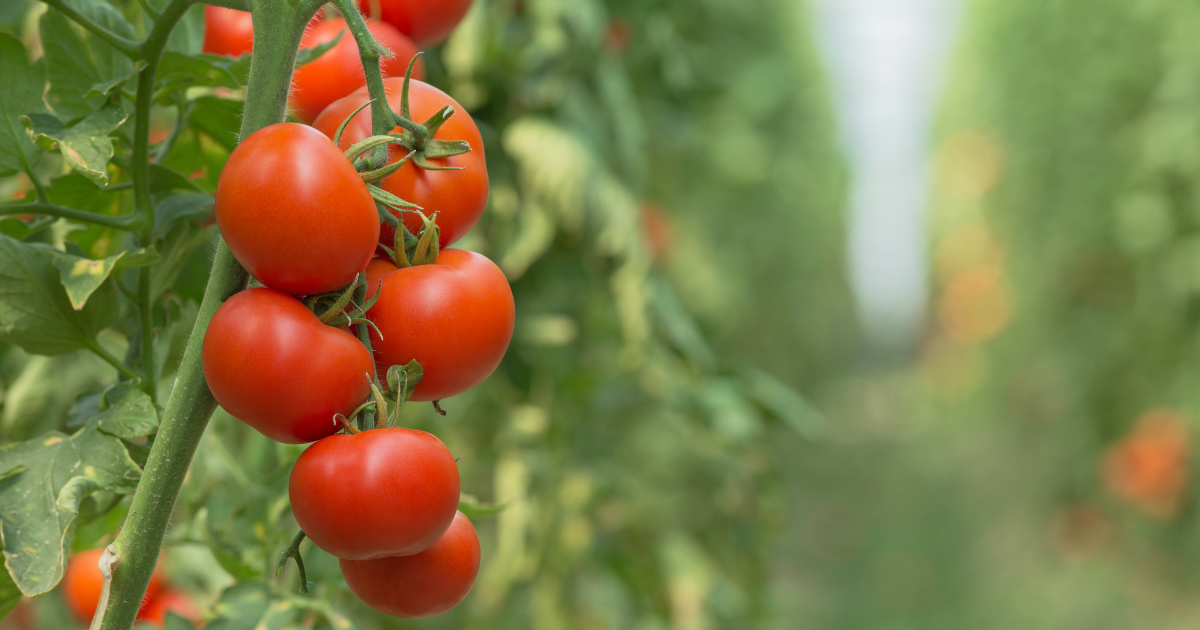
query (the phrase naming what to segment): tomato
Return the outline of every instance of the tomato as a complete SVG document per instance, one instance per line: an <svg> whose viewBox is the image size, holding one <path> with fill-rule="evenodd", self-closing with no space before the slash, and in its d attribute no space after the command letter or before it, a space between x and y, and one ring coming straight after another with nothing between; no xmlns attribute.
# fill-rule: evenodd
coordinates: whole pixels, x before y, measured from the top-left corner
<svg viewBox="0 0 1200 630"><path fill-rule="evenodd" d="M296 69L293 79L290 107L295 116L306 123L311 122L331 103L366 85L357 44L343 19L337 18L309 26L301 42L301 48L312 48L333 40L340 33L345 33L337 44L316 59ZM411 60L418 52L417 46L389 24L367 19L368 29L378 43L392 52L392 57L380 58L381 70L384 77L394 76L403 77ZM419 78L424 76L423 64L419 60L412 73Z"/></svg>
<svg viewBox="0 0 1200 630"><path fill-rule="evenodd" d="M205 6L205 31L202 52L217 55L239 56L252 51L253 43L253 27L251 14L245 11L213 6Z"/></svg>
<svg viewBox="0 0 1200 630"><path fill-rule="evenodd" d="M441 247L447 247L462 237L478 222L486 206L488 195L488 176L482 138L473 120L463 107L439 89L419 81L412 81L410 87L410 112L413 120L422 123L447 105L454 106L455 113L438 130L433 138L443 140L466 140L473 151L447 158L428 160L433 165L460 167L464 169L443 171L422 169L410 162L382 182L383 188L405 200L423 207L427 215L437 212ZM364 88L330 105L312 125L332 139L339 125L356 109L371 99ZM341 139L342 149L371 135L371 121L369 108L357 114L346 128ZM386 94L393 110L399 113L403 78L384 79ZM416 235L423 226L419 216L405 212L402 217L408 229ZM389 247L393 246L394 232L386 223L381 229L380 241ZM401 147L392 144L389 148L389 161L400 159L408 152Z"/></svg>
<svg viewBox="0 0 1200 630"><path fill-rule="evenodd" d="M161 628L165 625L168 611L173 613L195 624L199 620L200 615L196 605L192 599L180 591L169 588L150 600L140 615L139 619L154 626Z"/></svg>
<svg viewBox="0 0 1200 630"><path fill-rule="evenodd" d="M409 37L419 46L423 48L435 45L445 40L465 16L471 5L471 0L379 0L381 10L379 17ZM361 11L365 14L370 14L372 0L359 0Z"/></svg>
<svg viewBox="0 0 1200 630"><path fill-rule="evenodd" d="M419 554L403 557L389 557L367 560L340 560L340 567L350 589L365 603L376 611L393 616L411 618L424 617L444 613L460 603L470 591L476 579L480 565L480 543L474 527L464 514L457 512L449 529L433 546Z"/></svg>
<svg viewBox="0 0 1200 630"><path fill-rule="evenodd" d="M368 296L373 296L381 282L381 297L366 315L380 331L371 330L372 345L381 379L391 365L403 365L414 359L422 365L425 374L413 391L412 399L419 401L441 400L465 391L485 380L500 363L511 339L515 317L514 301L506 278L497 266L483 255L463 250L450 249L441 251L436 263L398 269L388 260L376 259L367 270Z"/></svg>
<svg viewBox="0 0 1200 630"><path fill-rule="evenodd" d="M438 438L426 432L400 428L367 430L354 435L338 434L320 440L301 454L294 466L289 481L289 495L295 520L317 546L336 557L358 560L395 555L412 555L426 550L438 540L451 524L459 501L460 480L456 462L448 449Z"/></svg>
<svg viewBox="0 0 1200 630"><path fill-rule="evenodd" d="M325 325L293 296L258 286L236 294L219 307L211 320L203 341L202 360L205 377L215 398L225 410L269 438L285 443L306 443L325 437L340 429L334 414L349 415L369 397L372 365L369 352L355 337L344 330Z"/></svg>
<svg viewBox="0 0 1200 630"><path fill-rule="evenodd" d="M89 624L99 604L104 579L99 567L99 561L105 551L103 547L73 554L68 560L67 567L62 581L63 597L72 614L83 624ZM140 620L151 601L164 588L159 566L155 568L143 599L143 603L138 615Z"/></svg>
<svg viewBox="0 0 1200 630"><path fill-rule="evenodd" d="M264 285L295 295L314 295L332 291L348 285L368 264L374 252L379 232L379 216L367 186L344 155L325 137L310 127L293 123L279 123L263 128L243 140L233 151L220 174L215 197L215 214L219 229L238 261Z"/></svg>

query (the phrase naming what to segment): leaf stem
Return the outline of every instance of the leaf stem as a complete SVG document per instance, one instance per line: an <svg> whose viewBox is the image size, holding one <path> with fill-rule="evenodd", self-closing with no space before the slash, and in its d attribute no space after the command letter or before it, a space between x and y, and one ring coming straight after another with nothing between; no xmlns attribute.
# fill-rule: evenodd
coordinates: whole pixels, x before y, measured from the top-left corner
<svg viewBox="0 0 1200 630"><path fill-rule="evenodd" d="M399 117L391 109L386 97L380 65L380 56L390 55L389 51L376 42L356 4L350 0L336 0L335 3L343 15L357 44L371 102L372 120L372 135L387 135L399 122ZM381 162L386 161L386 148L376 148L372 155L373 168L379 168Z"/></svg>
<svg viewBox="0 0 1200 630"><path fill-rule="evenodd" d="M132 379L141 378L138 374L115 357L96 342L93 341L88 344L88 349L106 362L113 366L121 375L127 379Z"/></svg>
<svg viewBox="0 0 1200 630"><path fill-rule="evenodd" d="M137 222L137 216L131 213L117 216L106 215L60 206L47 202L39 202L0 205L0 216L9 216L27 214L43 214L123 230L131 230Z"/></svg>
<svg viewBox="0 0 1200 630"><path fill-rule="evenodd" d="M83 15L70 6L63 0L42 0L47 4L60 12L113 47L126 56L135 61L143 58L143 50L139 43L116 34Z"/></svg>
<svg viewBox="0 0 1200 630"><path fill-rule="evenodd" d="M299 530L288 547L284 552L278 565L276 575L282 575L286 567L289 558L293 558L296 562L301 582L300 592L304 594L309 594L308 583L304 563L299 548L306 536L304 530Z"/></svg>

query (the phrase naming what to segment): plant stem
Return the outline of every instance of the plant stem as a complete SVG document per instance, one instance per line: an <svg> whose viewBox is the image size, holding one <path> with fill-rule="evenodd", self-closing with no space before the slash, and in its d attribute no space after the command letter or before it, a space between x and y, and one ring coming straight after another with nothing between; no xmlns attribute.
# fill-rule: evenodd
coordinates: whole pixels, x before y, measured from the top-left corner
<svg viewBox="0 0 1200 630"><path fill-rule="evenodd" d="M109 353L101 346L97 343L89 344L89 349L100 358L111 365L124 377L128 379L139 378L139 375L115 357Z"/></svg>
<svg viewBox="0 0 1200 630"><path fill-rule="evenodd" d="M101 559L101 570L106 576L99 609L91 626L94 630L130 630L157 561L178 493L216 402L204 379L201 356L204 334L214 313L225 299L244 288L249 277L223 241L219 243L206 291L146 466L120 534ZM295 4L287 0L256 0L253 7L255 52L251 67L241 131L243 139L264 126L283 121L292 74L303 28L319 7L318 0L305 0ZM183 13L175 11L177 4L187 4L192 0L176 0L163 11L164 18ZM153 32L170 32L157 22ZM142 102L143 81L139 80L139 108ZM162 56L161 46L153 56Z"/></svg>
<svg viewBox="0 0 1200 630"><path fill-rule="evenodd" d="M48 202L31 202L33 203L10 204L0 205L0 216L8 216L26 214L44 214L117 229L128 230L132 229L137 222L137 217L133 214L128 214L116 216L106 215L59 206Z"/></svg>
<svg viewBox="0 0 1200 630"><path fill-rule="evenodd" d="M355 3L350 0L335 0L354 37L358 48L369 95L372 100L371 106L372 116L372 135L387 135L398 123L398 117L391 109L387 100L380 67L380 57L389 52L375 41ZM372 152L372 169L381 166L379 162L386 161L386 147L382 147ZM376 159L382 155L384 160Z"/></svg>
<svg viewBox="0 0 1200 630"><path fill-rule="evenodd" d="M70 6L63 0L42 0L47 4L77 23L131 59L135 60L142 59L142 50L137 42L128 39L112 32L83 15Z"/></svg>

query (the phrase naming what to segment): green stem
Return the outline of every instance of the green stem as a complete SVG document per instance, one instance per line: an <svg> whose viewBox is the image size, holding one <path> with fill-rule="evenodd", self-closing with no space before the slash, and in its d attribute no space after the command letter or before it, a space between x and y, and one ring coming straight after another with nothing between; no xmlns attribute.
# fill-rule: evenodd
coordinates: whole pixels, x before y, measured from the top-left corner
<svg viewBox="0 0 1200 630"><path fill-rule="evenodd" d="M137 302L141 331L141 351L144 375L143 388L152 400L157 400L157 388L158 376L156 362L154 357L153 316L153 297L151 293L151 278L150 267L141 267L138 274L138 298Z"/></svg>
<svg viewBox="0 0 1200 630"><path fill-rule="evenodd" d="M385 135L392 131L398 123L399 118L391 109L387 100L380 67L380 57L389 52L375 41L368 28L365 21L356 4L350 0L336 0L336 4L343 15L357 44L369 95L372 100L371 106L372 114L372 135ZM381 147L372 153L372 168L376 168L386 161L386 148ZM383 159L377 159L382 155Z"/></svg>
<svg viewBox="0 0 1200 630"><path fill-rule="evenodd" d="M67 4L62 0L42 0L48 5L54 8L122 53L135 61L142 58L142 50L137 42L118 35L112 32L83 15Z"/></svg>
<svg viewBox="0 0 1200 630"><path fill-rule="evenodd" d="M181 133L187 126L188 121L192 108L190 104L186 105L182 102L182 97L176 94L178 118L169 135L156 149L153 160L157 164L162 164L166 159Z"/></svg>
<svg viewBox="0 0 1200 630"><path fill-rule="evenodd" d="M201 360L201 351L205 330L222 301L246 287L248 276L224 242L220 240L204 297L140 482L120 533L100 562L106 577L100 606L91 626L95 630L130 630L160 553L177 496L216 402L205 381ZM256 0L253 7L255 52L251 66L241 130L242 139L265 126L283 121L296 55L305 25L319 7L318 0L304 0L296 4L283 0ZM175 4L191 0L177 0L163 12L164 17L171 15ZM161 48L152 56L161 57Z"/></svg>
<svg viewBox="0 0 1200 630"><path fill-rule="evenodd" d="M116 216L106 215L59 206L48 202L33 202L28 203L0 205L0 216L8 216L26 214L43 214L117 229L128 230L132 229L137 222L137 217L133 214L128 214Z"/></svg>
<svg viewBox="0 0 1200 630"><path fill-rule="evenodd" d="M125 379L134 379L139 378L139 375L107 351L96 342L91 342L88 347L92 352L115 368Z"/></svg>

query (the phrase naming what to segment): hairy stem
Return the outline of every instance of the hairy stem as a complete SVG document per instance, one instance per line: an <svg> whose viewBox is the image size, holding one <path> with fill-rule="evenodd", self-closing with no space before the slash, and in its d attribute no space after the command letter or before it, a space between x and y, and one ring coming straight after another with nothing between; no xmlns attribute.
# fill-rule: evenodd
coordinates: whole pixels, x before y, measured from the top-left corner
<svg viewBox="0 0 1200 630"><path fill-rule="evenodd" d="M372 135L387 135L398 123L398 118L388 104L380 67L380 57L390 53L374 40L355 2L351 0L336 0L336 4L343 15L357 44L371 102L372 120ZM372 152L372 168L376 168L386 161L386 147L381 147Z"/></svg>
<svg viewBox="0 0 1200 630"><path fill-rule="evenodd" d="M222 240L218 246L206 291L146 466L121 532L101 560L101 568L106 577L99 608L91 626L95 630L130 630L155 566L181 485L216 403L204 379L200 352L206 328L222 301L245 287L249 277ZM251 67L240 137L244 137L265 126L283 121L292 74L303 28L319 6L317 0L294 3L287 0L256 0L253 4L255 52ZM176 4L188 4L192 0L176 0L163 11L164 18L173 14ZM141 108L143 83L140 79L138 101ZM161 57L161 48L152 56ZM153 32L161 32L157 23Z"/></svg>
<svg viewBox="0 0 1200 630"><path fill-rule="evenodd" d="M47 202L24 203L0 205L0 216L7 216L27 214L43 214L117 229L128 230L132 229L137 222L137 215L129 214L117 216L106 215L60 206Z"/></svg>

